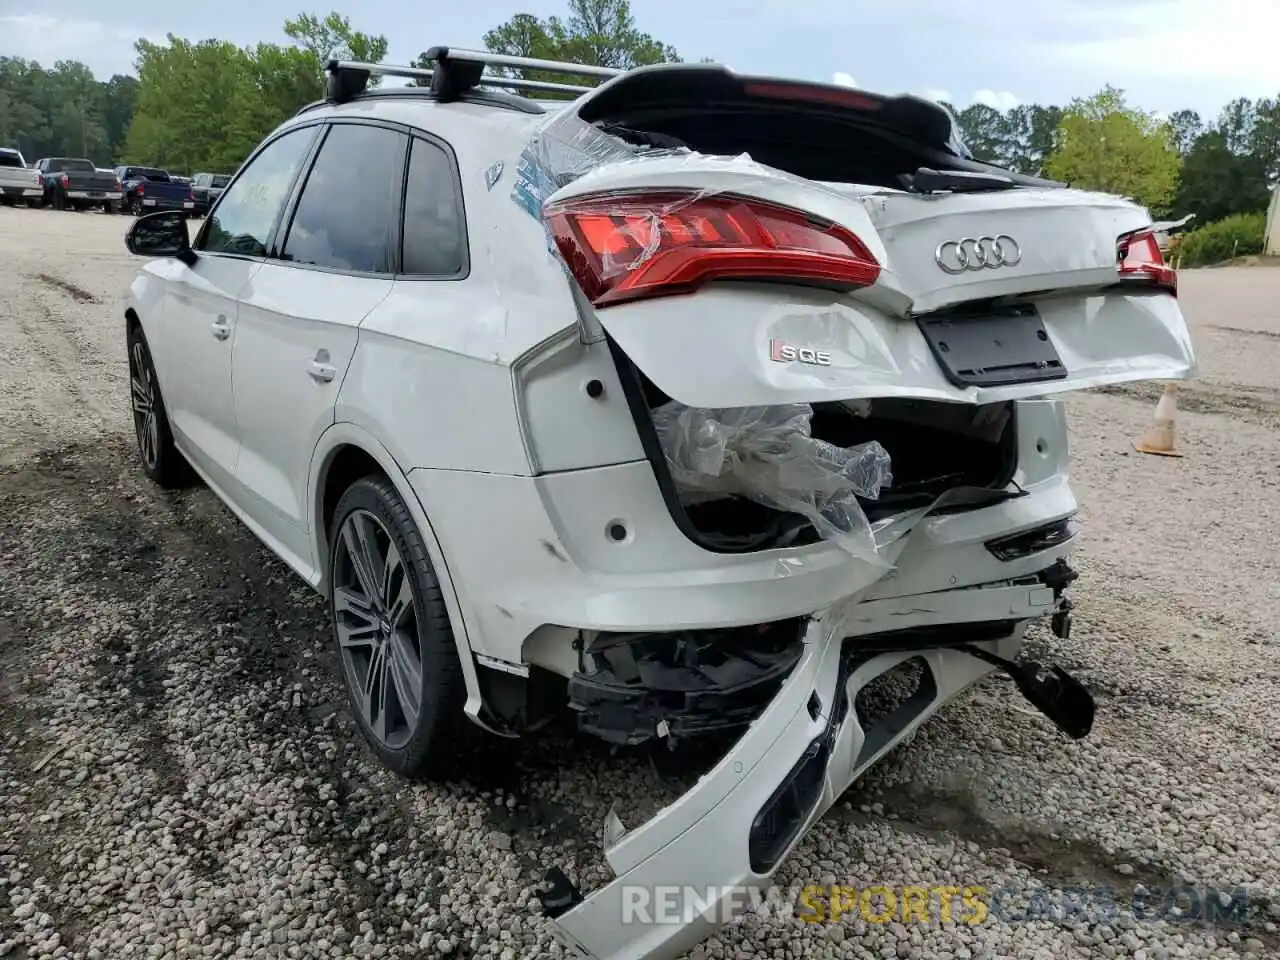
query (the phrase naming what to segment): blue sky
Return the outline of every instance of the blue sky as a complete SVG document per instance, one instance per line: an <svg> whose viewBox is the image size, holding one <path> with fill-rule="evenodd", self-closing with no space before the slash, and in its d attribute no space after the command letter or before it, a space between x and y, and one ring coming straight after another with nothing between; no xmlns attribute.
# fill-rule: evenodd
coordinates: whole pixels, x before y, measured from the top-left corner
<svg viewBox="0 0 1280 960"><path fill-rule="evenodd" d="M944 97L962 107L976 100L1003 108L1019 102L1062 103L1111 83L1126 89L1133 103L1164 113L1186 106L1212 116L1230 98L1280 95L1280 0L789 0L631 0L640 28L676 47L687 60L709 55L737 70L846 82L886 93L906 91ZM189 4L143 0L107 5L98 0L61 0L44 8L28 0L0 0L0 55L22 56L50 64L58 59L79 59L101 74L130 71L136 36L162 38L168 31L194 39L216 36L244 44L284 41L280 24L309 4L266 0L234 0ZM358 28L390 37L389 61L405 62L433 43L478 46L485 30L522 11L542 16L564 13L564 0L475 0L455 7L402 0L364 0L343 10ZM322 14L328 6L309 7Z"/></svg>

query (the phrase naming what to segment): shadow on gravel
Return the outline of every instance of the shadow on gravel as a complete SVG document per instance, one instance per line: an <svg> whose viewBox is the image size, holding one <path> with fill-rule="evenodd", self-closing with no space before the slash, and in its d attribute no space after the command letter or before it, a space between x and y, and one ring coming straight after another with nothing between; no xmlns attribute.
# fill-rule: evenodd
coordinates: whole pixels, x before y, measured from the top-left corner
<svg viewBox="0 0 1280 960"><path fill-rule="evenodd" d="M1031 871L1035 884L1061 889L1106 889L1114 891L1116 904L1129 905L1144 891L1166 891L1176 888L1197 887L1179 876L1138 861L1121 870L1116 857L1088 839L1067 837L1049 829L1011 820L995 823L966 784L947 790L928 790L905 785L878 788L877 801L883 805L884 814L867 814L860 810L854 793L848 797L855 802L831 815L857 827L869 827L887 822L894 828L944 844L956 840L971 842L986 850L1002 854ZM1270 949L1280 949L1280 936L1265 930L1271 901L1254 893L1244 916L1220 921L1223 927L1237 929L1264 942Z"/></svg>
<svg viewBox="0 0 1280 960"><path fill-rule="evenodd" d="M33 279L59 290L68 295L77 302L84 303L98 304L102 302L98 297L73 283L64 279L48 274L34 274Z"/></svg>
<svg viewBox="0 0 1280 960"><path fill-rule="evenodd" d="M150 794L141 801L181 811L171 831L193 873L218 886L237 883L227 852L254 839L263 826L238 815L216 816L225 808L214 789L265 778L291 791L289 805L309 848L321 851L343 881L333 904L347 930L368 923L395 932L410 920L404 905L439 896L454 858L416 823L420 804L461 799L486 812L474 823L508 839L526 883L540 882L551 861L584 876L600 861L600 830L606 811L615 805L624 822L635 826L672 799L715 758L660 750L619 752L577 733L567 719L526 740L512 743L477 732L464 745L467 777L432 785L410 785L387 774L367 755L348 712L331 653L327 605L259 544L207 489L162 493L142 478L131 442L110 440L54 450L0 472L0 512L18 519L0 530L0 663L24 649L39 649L51 632L70 637L89 653L83 695L93 698L82 737L100 753L117 749L150 775ZM209 758L183 736L193 703L231 716L250 727L249 743L228 743ZM0 680L0 717L7 729L38 729L39 697ZM378 863L410 861L428 871L422 889L402 890L395 870L380 870ZM95 715L107 728L127 731L130 742L107 747L95 740ZM220 918L218 930L237 937L246 924L231 911ZM21 840L25 856L37 848L39 828L31 828ZM35 737L18 763L30 767L42 745ZM466 941L455 944L454 956L470 955ZM54 862L40 868L51 878L61 874Z"/></svg>

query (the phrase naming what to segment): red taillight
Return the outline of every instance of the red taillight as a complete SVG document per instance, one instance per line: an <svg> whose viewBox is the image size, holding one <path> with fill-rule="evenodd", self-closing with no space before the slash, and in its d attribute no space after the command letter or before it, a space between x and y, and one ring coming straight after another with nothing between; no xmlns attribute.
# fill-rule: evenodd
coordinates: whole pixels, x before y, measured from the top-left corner
<svg viewBox="0 0 1280 960"><path fill-rule="evenodd" d="M144 183L140 182L136 185L136 189L137 194L142 195L145 193L145 187Z"/></svg>
<svg viewBox="0 0 1280 960"><path fill-rule="evenodd" d="M194 200L194 193L193 188L189 187L188 192L186 198L189 202Z"/></svg>
<svg viewBox="0 0 1280 960"><path fill-rule="evenodd" d="M878 279L881 266L859 238L844 228L815 218L795 209L730 195L700 196L693 192L595 195L569 200L546 209L547 220L559 251L592 304L602 306L642 298L691 292L706 281L728 279L759 279L828 284L847 289L871 286Z"/></svg>
<svg viewBox="0 0 1280 960"><path fill-rule="evenodd" d="M115 182L115 191L122 191L123 187L121 182L118 178Z"/></svg>
<svg viewBox="0 0 1280 960"><path fill-rule="evenodd" d="M69 187L70 183L69 176L64 173L60 178L61 186L65 189Z"/></svg>
<svg viewBox="0 0 1280 960"><path fill-rule="evenodd" d="M1118 272L1123 279L1149 282L1154 286L1165 289L1177 295L1177 271L1165 262L1155 232L1145 230L1122 236L1118 242L1117 249Z"/></svg>

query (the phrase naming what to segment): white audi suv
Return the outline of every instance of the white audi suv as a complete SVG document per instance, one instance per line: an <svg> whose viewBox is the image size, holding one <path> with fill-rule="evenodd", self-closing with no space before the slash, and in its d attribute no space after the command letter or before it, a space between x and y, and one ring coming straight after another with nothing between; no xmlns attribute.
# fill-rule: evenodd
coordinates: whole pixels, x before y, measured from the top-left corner
<svg viewBox="0 0 1280 960"><path fill-rule="evenodd" d="M190 241L181 213L144 215L130 229L129 250L150 257L132 285L124 317L142 467L163 487L201 478L264 543L331 602L335 645L357 723L380 760L406 777L438 773L461 722L516 736L568 706L583 732L616 744L718 742L724 755L690 790L646 823L608 822L605 856L617 879L585 896L558 874L544 902L557 936L580 958L672 957L709 933L724 911L695 912L685 923L622 923L626 890L659 885L730 892L763 885L809 827L859 775L946 703L993 670L1003 670L1068 737L1088 735L1094 702L1070 675L1018 659L1026 626L1045 618L1060 637L1069 629L1073 498L1061 393L1104 384L1189 377L1195 363L1171 268L1163 262L1149 214L1134 203L1000 170L969 158L946 111L922 99L735 73L713 64L660 65L622 72L436 48L429 71L331 62L327 98L286 121L249 156ZM877 712L858 695L888 675L910 677L909 692ZM365 90L372 72L413 77L419 86ZM527 69L577 78L578 84L513 77Z"/></svg>

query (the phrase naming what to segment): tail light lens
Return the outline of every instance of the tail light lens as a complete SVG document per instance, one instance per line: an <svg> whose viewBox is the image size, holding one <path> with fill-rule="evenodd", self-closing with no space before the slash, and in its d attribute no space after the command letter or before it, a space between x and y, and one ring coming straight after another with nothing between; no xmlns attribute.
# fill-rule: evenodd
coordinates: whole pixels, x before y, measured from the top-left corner
<svg viewBox="0 0 1280 960"><path fill-rule="evenodd" d="M145 194L145 186L143 182L139 182L136 187L136 191L139 196Z"/></svg>
<svg viewBox="0 0 1280 960"><path fill-rule="evenodd" d="M115 182L115 191L123 191L123 186L120 180L117 178Z"/></svg>
<svg viewBox="0 0 1280 960"><path fill-rule="evenodd" d="M60 179L61 186L65 189L69 187L70 183L69 177L67 174L63 174Z"/></svg>
<svg viewBox="0 0 1280 960"><path fill-rule="evenodd" d="M1156 234L1150 230L1143 230L1121 236L1117 245L1117 255L1118 271L1121 278L1130 281L1145 282L1177 295L1177 271L1165 262Z"/></svg>
<svg viewBox="0 0 1280 960"><path fill-rule="evenodd" d="M192 187L188 187L186 198L189 202L194 200L194 192Z"/></svg>
<svg viewBox="0 0 1280 960"><path fill-rule="evenodd" d="M699 196L696 192L592 195L547 207L545 213L554 241L578 283L594 305L602 306L644 298L691 292L709 280L756 279L827 285L845 289L867 287L877 282L881 266L859 238L846 229L791 208L731 195Z"/></svg>

